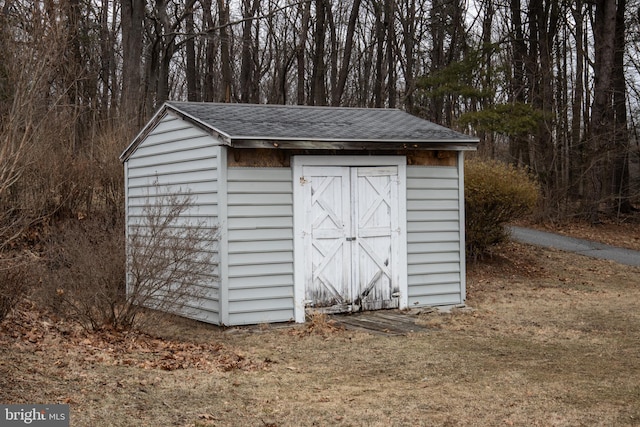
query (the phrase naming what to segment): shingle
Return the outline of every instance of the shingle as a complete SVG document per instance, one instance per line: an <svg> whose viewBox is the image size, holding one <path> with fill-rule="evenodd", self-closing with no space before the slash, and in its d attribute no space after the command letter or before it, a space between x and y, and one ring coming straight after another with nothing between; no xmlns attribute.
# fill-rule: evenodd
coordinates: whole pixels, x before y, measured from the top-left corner
<svg viewBox="0 0 640 427"><path fill-rule="evenodd" d="M476 143L476 139L396 109L388 109L267 105L178 102L170 101L168 106L228 136L231 140L245 139L332 141L444 142Z"/></svg>

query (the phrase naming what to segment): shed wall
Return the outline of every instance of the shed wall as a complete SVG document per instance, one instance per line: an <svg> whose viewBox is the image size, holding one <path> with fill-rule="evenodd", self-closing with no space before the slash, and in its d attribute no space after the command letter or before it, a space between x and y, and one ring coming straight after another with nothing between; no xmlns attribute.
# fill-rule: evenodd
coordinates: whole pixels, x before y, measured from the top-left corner
<svg viewBox="0 0 640 427"><path fill-rule="evenodd" d="M125 164L126 194L127 199L126 210L127 233L136 224L145 221L145 210L159 200L170 195L187 196L192 198L193 204L183 216L182 221L204 223L211 227L216 227L218 223L218 178L220 147L217 141L209 135L171 114L166 114L151 131L131 155ZM214 264L211 271L211 280L206 284L201 301L195 302L182 314L196 319L219 324L220 316L220 307L218 269ZM219 259L218 244L210 248L214 259Z"/></svg>
<svg viewBox="0 0 640 427"><path fill-rule="evenodd" d="M459 186L460 178L457 166L453 167L430 166L432 167L407 166L407 213L408 303L409 307L432 305L440 305L461 304L464 299L464 286L462 277L464 269L464 253L461 253L461 205Z"/></svg>
<svg viewBox="0 0 640 427"><path fill-rule="evenodd" d="M288 321L294 318L293 239L293 197L292 172L290 168L236 168L228 167L227 172L227 207L228 283L228 319L225 323L235 325L268 322Z"/></svg>

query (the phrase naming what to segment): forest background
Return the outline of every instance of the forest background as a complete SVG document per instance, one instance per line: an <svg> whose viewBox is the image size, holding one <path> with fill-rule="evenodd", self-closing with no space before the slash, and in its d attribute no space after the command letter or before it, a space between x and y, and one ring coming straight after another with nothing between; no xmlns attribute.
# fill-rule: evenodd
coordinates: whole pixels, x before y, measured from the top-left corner
<svg viewBox="0 0 640 427"><path fill-rule="evenodd" d="M538 217L552 220L580 217L596 224L604 216L620 216L633 211L640 198L638 119L640 115L640 1L624 0L565 1L537 0L234 0L0 0L0 250L36 245L59 220L100 218L106 228L121 224L124 202L122 167L117 157L165 99L175 100L401 108L432 121L480 137L479 156L494 158L528 168L538 179L543 195Z"/></svg>

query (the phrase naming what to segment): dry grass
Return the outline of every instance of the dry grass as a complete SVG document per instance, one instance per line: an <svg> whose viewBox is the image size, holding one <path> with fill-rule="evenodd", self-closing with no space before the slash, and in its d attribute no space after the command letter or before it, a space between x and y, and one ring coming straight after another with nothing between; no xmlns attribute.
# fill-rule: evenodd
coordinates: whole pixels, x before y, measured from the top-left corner
<svg viewBox="0 0 640 427"><path fill-rule="evenodd" d="M430 328L407 336L383 336L341 329L323 317L301 327L277 325L226 330L182 319L168 318L148 335L110 338L81 335L51 319L33 318L33 327L22 331L6 322L0 334L0 400L4 402L70 402L72 425L111 426L410 426L429 425L452 426L510 426L640 425L640 269L511 243L503 249L514 262L501 257L470 269L468 288L470 311L455 311L450 314L428 313L419 320ZM184 358L184 365L166 364L166 360Z"/></svg>

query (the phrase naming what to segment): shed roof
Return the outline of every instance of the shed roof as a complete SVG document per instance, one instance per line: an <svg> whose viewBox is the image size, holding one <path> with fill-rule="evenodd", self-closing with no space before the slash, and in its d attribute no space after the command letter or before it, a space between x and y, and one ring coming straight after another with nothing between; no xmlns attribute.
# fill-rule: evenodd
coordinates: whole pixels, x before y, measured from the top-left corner
<svg viewBox="0 0 640 427"><path fill-rule="evenodd" d="M436 150L441 149L474 150L479 140L396 109L332 107L286 105L209 103L169 101L165 103L155 117L124 152L120 159L126 159L157 121L170 111L218 137L227 145L240 148L336 149L405 149Z"/></svg>

